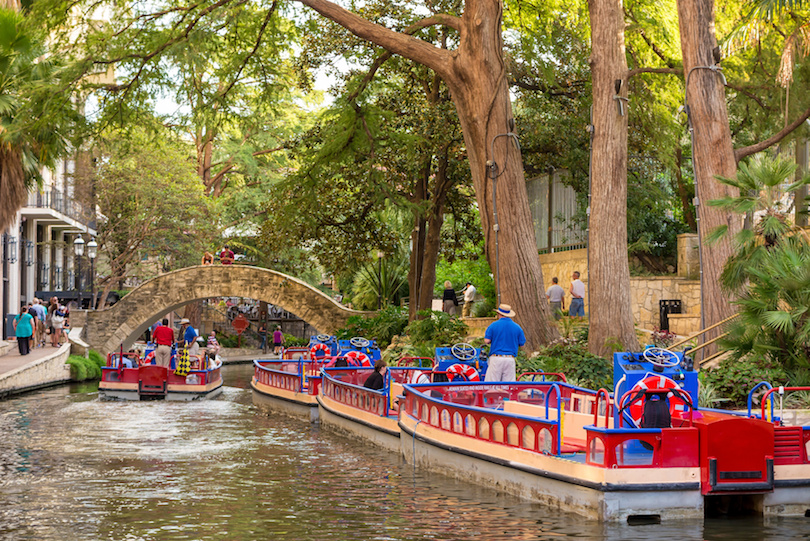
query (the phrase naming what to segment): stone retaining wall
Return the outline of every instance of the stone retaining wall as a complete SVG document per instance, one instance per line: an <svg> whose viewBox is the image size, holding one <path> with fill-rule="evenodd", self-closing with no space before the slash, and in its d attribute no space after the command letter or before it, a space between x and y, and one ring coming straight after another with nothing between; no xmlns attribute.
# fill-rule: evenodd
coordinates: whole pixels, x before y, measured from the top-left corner
<svg viewBox="0 0 810 541"><path fill-rule="evenodd" d="M0 376L0 398L26 391L70 381L70 366L65 364L70 354L70 345L66 344L56 350L53 354L6 373Z"/></svg>

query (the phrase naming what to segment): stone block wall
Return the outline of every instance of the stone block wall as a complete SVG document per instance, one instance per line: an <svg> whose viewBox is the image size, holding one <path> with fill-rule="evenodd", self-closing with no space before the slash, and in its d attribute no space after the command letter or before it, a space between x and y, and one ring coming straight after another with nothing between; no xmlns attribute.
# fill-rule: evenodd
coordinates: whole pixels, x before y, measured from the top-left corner
<svg viewBox="0 0 810 541"><path fill-rule="evenodd" d="M0 376L0 397L4 397L21 392L48 386L70 380L70 366L65 363L70 353L70 346L64 345L51 355L30 363L6 373Z"/></svg>
<svg viewBox="0 0 810 541"><path fill-rule="evenodd" d="M699 263L697 255L697 235L691 234L678 235L678 276L631 277L631 300L635 323L642 328L652 330L659 327L659 300L681 300L683 313L697 316L699 325L700 303L700 286L698 278ZM546 288L550 286L552 276L558 276L560 285L566 290L566 307L570 301L568 291L573 271L580 271L582 280L587 284L588 272L586 248L540 255L541 262ZM679 329L689 331L694 325L694 319L682 318ZM589 309L589 300L586 295L586 314ZM683 268L686 275L680 275Z"/></svg>

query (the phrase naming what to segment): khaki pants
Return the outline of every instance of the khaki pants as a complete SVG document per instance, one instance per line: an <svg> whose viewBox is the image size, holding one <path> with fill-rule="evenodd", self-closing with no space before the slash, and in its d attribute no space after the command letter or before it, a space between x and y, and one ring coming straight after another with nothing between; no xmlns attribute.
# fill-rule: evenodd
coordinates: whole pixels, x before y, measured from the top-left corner
<svg viewBox="0 0 810 541"><path fill-rule="evenodd" d="M155 354L155 364L161 366L169 368L171 363L171 347L166 345L158 345Z"/></svg>
<svg viewBox="0 0 810 541"><path fill-rule="evenodd" d="M468 301L463 304L462 311L462 317L466 318L471 317L471 312L474 301Z"/></svg>
<svg viewBox="0 0 810 541"><path fill-rule="evenodd" d="M38 318L36 318L35 341L32 347L38 347L42 344L44 337L45 323Z"/></svg>

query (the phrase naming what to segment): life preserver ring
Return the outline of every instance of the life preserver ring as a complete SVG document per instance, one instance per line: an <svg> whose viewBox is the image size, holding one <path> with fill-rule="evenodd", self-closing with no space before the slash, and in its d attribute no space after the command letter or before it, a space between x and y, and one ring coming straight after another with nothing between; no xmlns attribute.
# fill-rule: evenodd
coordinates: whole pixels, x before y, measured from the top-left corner
<svg viewBox="0 0 810 541"><path fill-rule="evenodd" d="M680 387L675 381L668 377L663 375L650 375L636 383L629 391L628 396L633 397L638 391L652 389L679 389ZM626 411L631 418L636 427L640 427L643 414L643 400L640 399L628 407ZM683 405L684 401L673 393L668 393L667 397L670 399L670 412L674 412L677 405Z"/></svg>
<svg viewBox="0 0 810 541"><path fill-rule="evenodd" d="M349 351L346 355L349 365L353 366L372 367L373 365L369 356L362 352L358 351Z"/></svg>
<svg viewBox="0 0 810 541"><path fill-rule="evenodd" d="M324 352L323 358L329 357L331 352L329 347L325 344L321 343L317 343L311 347L310 352L310 356L312 360L320 360L318 357L318 352Z"/></svg>
<svg viewBox="0 0 810 541"><path fill-rule="evenodd" d="M155 357L155 351L153 350L144 357L143 361L143 365L152 365Z"/></svg>
<svg viewBox="0 0 810 541"><path fill-rule="evenodd" d="M462 376L468 381L480 381L480 376L477 370L471 366L464 364L457 363L450 366L446 370L446 374L451 382L455 376Z"/></svg>

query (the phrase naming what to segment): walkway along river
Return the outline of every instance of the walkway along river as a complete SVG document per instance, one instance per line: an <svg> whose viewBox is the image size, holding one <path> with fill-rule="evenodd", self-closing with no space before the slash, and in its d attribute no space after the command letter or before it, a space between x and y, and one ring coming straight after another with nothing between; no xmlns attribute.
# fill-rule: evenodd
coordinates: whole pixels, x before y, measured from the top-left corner
<svg viewBox="0 0 810 541"><path fill-rule="evenodd" d="M469 484L416 470L396 455L327 432L300 421L263 415L252 406L248 383L253 371L252 364L225 367L225 390L219 399L191 403L137 402L100 402L94 385L65 385L0 402L0 539L30 540L250 540L269 539L302 540L517 540L575 538L584 539L717 540L810 538L810 519L713 519L682 524L605 526Z"/></svg>

